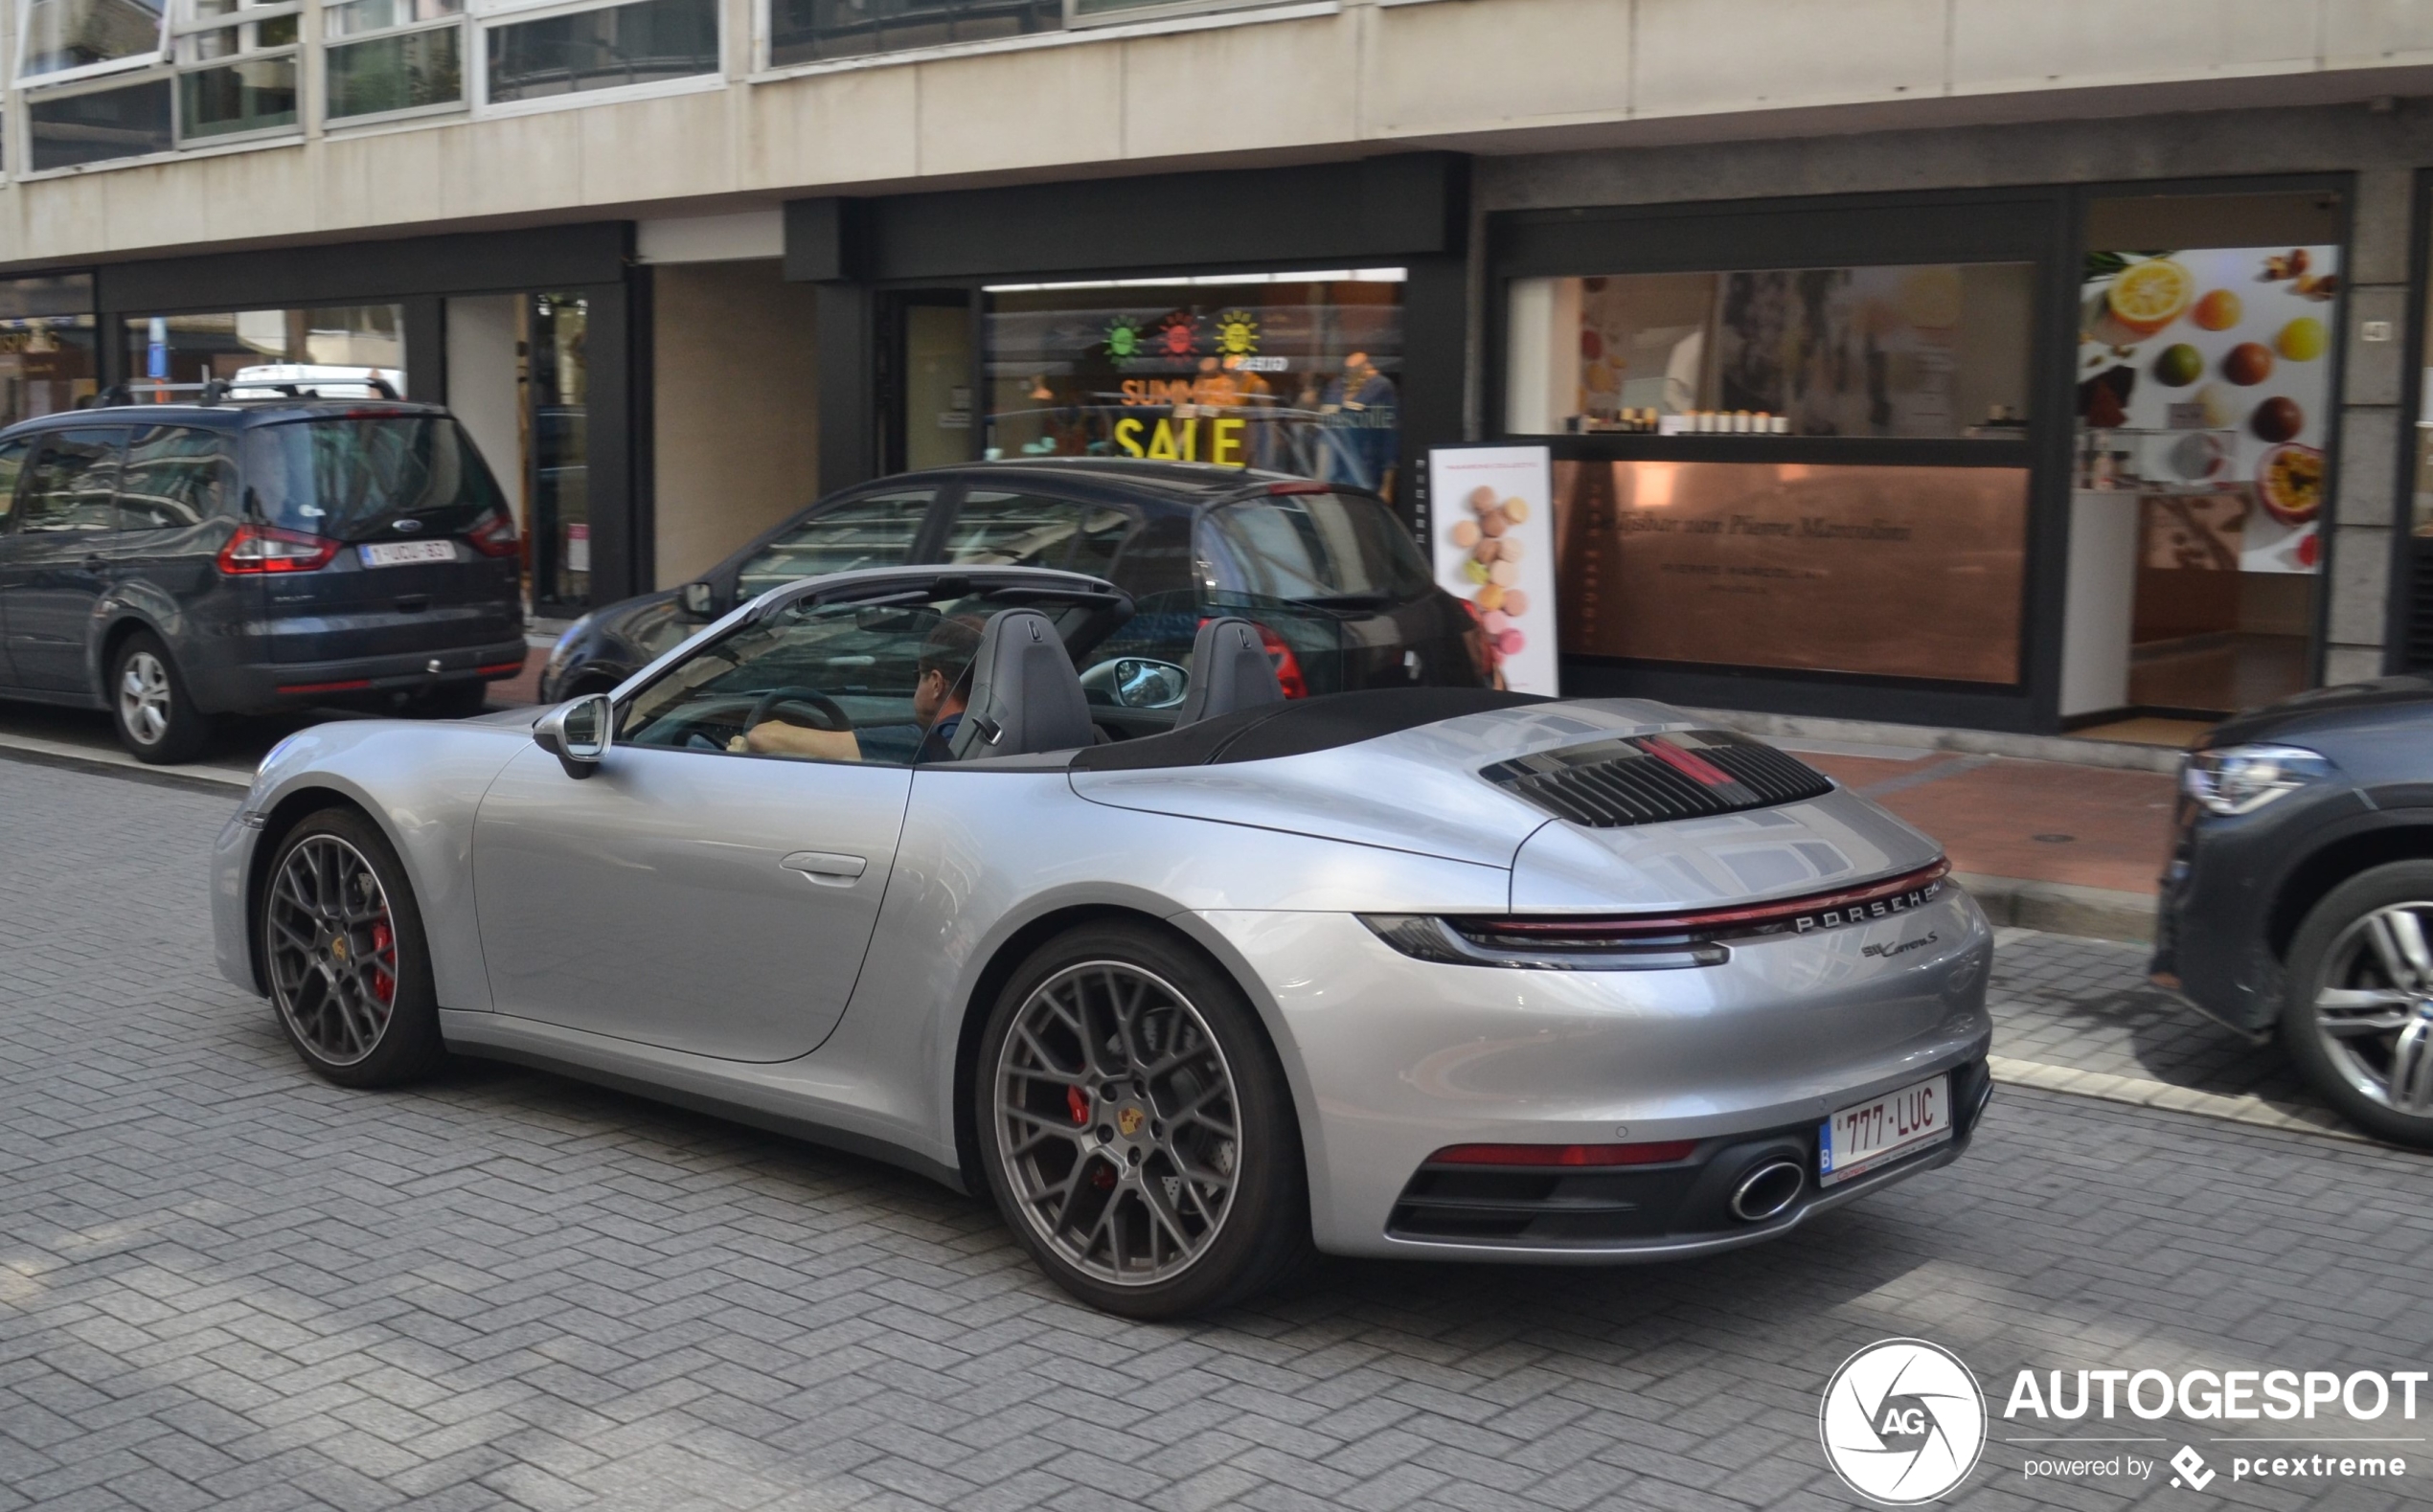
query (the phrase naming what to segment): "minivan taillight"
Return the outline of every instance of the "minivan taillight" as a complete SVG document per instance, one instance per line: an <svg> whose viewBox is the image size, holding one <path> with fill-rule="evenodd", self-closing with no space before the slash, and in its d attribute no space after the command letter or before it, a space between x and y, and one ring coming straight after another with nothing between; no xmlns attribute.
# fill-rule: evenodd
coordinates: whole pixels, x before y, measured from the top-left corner
<svg viewBox="0 0 2433 1512"><path fill-rule="evenodd" d="M328 564L340 550L341 542L303 532L250 522L240 527L219 553L216 561L220 573L232 575L261 574L311 572Z"/></svg>
<svg viewBox="0 0 2433 1512"><path fill-rule="evenodd" d="M519 534L513 518L503 508L492 508L478 518L468 530L466 539L480 554L495 558L513 556L519 550Z"/></svg>

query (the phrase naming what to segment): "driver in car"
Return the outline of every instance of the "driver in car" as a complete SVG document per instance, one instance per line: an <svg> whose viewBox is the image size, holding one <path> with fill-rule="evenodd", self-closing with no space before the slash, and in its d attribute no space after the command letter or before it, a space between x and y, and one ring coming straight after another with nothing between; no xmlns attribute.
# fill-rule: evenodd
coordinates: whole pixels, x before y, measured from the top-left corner
<svg viewBox="0 0 2433 1512"><path fill-rule="evenodd" d="M921 738L914 761L921 763L952 759L949 744L967 702L981 633L979 627L958 619L935 624L922 643L917 662L911 712ZM737 739L739 749L754 754L854 761L863 759L859 740L853 732L811 728L778 715L762 721Z"/></svg>

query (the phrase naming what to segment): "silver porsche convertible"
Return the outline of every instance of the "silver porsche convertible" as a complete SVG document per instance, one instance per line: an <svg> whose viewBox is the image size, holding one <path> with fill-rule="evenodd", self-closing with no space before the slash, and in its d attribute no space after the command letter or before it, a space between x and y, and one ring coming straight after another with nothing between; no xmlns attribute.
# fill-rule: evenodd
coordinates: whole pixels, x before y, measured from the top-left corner
<svg viewBox="0 0 2433 1512"><path fill-rule="evenodd" d="M217 959L230 979L265 996L307 1067L350 1087L407 1082L453 1052L539 1065L861 1152L993 1197L1016 1237L1057 1282L1092 1304L1133 1317L1176 1316L1249 1295L1317 1252L1471 1260L1603 1262L1690 1256L1783 1234L1822 1210L1956 1159L1987 1102L1989 928L1930 841L1785 753L1646 702L1546 700L1485 688L1410 688L1285 700L1256 624L1207 608L1176 630L1104 580L1058 572L928 568L847 573L784 587L724 617L616 689L553 710L450 723L362 721L307 729L273 750L215 853ZM1135 652L1189 643L1188 666Z"/></svg>

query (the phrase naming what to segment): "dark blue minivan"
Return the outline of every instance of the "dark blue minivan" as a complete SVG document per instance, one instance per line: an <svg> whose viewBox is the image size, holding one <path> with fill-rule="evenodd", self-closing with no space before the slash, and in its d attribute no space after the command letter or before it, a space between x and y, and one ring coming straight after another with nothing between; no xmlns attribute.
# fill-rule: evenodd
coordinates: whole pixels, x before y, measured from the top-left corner
<svg viewBox="0 0 2433 1512"><path fill-rule="evenodd" d="M489 681L516 675L525 662L515 517L471 440L443 408L387 400L337 400L287 395L231 400L216 385L195 403L117 403L37 417L0 432L0 696L109 710L125 748L147 763L185 761L202 749L211 716L382 695L440 716L478 712Z"/></svg>

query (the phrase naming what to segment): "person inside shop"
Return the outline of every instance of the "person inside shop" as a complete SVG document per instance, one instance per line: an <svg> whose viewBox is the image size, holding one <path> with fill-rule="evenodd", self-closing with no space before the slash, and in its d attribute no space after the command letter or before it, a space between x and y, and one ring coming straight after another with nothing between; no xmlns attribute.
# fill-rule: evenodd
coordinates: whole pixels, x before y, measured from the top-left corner
<svg viewBox="0 0 2433 1512"><path fill-rule="evenodd" d="M911 704L912 727L898 738L918 737L914 764L952 760L951 741L965 712L971 688L982 627L966 619L942 620L926 636L918 656ZM729 744L738 753L847 761L863 761L862 738L882 749L890 744L886 726L858 732L819 729L792 722L779 714L762 721Z"/></svg>
<svg viewBox="0 0 2433 1512"><path fill-rule="evenodd" d="M1342 372L1330 381L1321 396L1320 415L1327 441L1321 480L1384 492L1397 425L1395 387L1361 350L1346 356Z"/></svg>

